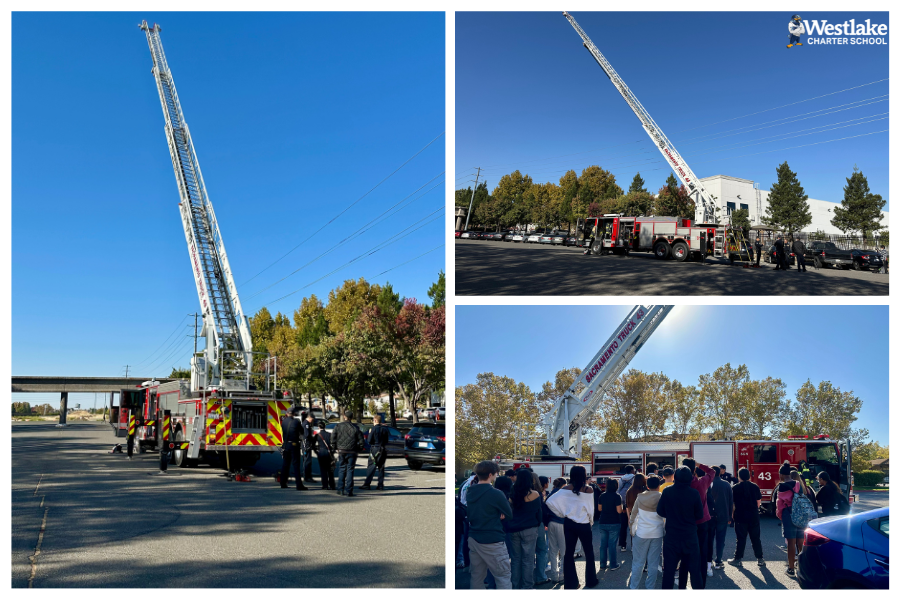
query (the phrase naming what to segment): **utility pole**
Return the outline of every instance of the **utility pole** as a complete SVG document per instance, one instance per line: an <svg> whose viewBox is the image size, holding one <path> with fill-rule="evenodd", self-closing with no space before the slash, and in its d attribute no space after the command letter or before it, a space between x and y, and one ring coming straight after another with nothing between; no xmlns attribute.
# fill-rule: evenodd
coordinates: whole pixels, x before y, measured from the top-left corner
<svg viewBox="0 0 900 600"><path fill-rule="evenodd" d="M475 192L477 190L478 180L480 176L480 167L477 167L477 173L475 183L475 187L473 188L473 192L471 197L470 202L469 208L467 212L466 223L464 228L464 232L468 230L469 220L471 215Z"/></svg>
<svg viewBox="0 0 900 600"><path fill-rule="evenodd" d="M128 378L129 369L130 365L125 365L125 378Z"/></svg>

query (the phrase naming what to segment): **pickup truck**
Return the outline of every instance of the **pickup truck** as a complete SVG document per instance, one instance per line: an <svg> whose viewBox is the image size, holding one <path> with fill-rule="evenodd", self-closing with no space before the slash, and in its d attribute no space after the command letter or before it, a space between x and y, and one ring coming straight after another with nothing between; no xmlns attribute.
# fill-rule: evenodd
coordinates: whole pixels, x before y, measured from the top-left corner
<svg viewBox="0 0 900 600"><path fill-rule="evenodd" d="M805 256L807 261L812 261L817 268L828 266L844 269L849 269L853 264L853 259L849 250L845 250L838 248L833 242L817 241L812 241L807 244Z"/></svg>

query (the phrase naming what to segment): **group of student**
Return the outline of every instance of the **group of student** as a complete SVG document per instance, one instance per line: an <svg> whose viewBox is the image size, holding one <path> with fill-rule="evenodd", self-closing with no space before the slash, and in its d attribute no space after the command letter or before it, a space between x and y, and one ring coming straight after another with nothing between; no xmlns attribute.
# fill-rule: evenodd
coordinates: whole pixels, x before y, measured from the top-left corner
<svg viewBox="0 0 900 600"><path fill-rule="evenodd" d="M568 480L561 478L552 481L525 468L499 475L498 464L488 460L475 465L475 474L462 484L457 500L457 568L470 567L470 588L527 589L549 582L562 582L565 590L581 587L575 563L582 555L585 560L585 588L598 586L597 569L614 571L621 567L618 553L630 550L632 554L630 588L637 589L645 572L645 588L654 589L660 572L663 589L686 588L689 576L692 589L704 589L708 577L725 566L722 560L728 529L734 527L737 548L729 563L740 569L748 536L759 568L766 567L760 537L761 489L751 481L749 469L741 468L736 479L723 466L711 467L685 457L679 469L648 464L646 473L636 472L633 465L625 465L621 478L606 480L605 489L588 477L584 466L572 466ZM824 516L850 512L845 499L826 471L817 474L818 493L807 482L809 471L800 472L786 462L780 467L775 509L788 550L787 576L795 576L795 560L803 545L803 528L798 527L791 513L818 506Z"/></svg>

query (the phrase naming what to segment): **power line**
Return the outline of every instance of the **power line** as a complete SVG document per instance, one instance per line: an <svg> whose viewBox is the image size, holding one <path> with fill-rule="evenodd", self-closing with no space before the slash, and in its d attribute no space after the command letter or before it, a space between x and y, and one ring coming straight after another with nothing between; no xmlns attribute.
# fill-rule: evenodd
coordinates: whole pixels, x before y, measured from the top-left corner
<svg viewBox="0 0 900 600"><path fill-rule="evenodd" d="M160 345L155 351L151 353L152 354L135 365L139 365L143 364L159 351L159 349L163 347L168 340L178 331L179 327L183 324L187 317L184 317L179 323L173 331ZM130 366L135 366L134 364Z"/></svg>
<svg viewBox="0 0 900 600"><path fill-rule="evenodd" d="M397 242L434 221L441 219L441 215L422 224L418 227L414 227L435 213L443 211L446 206L442 206L419 221L402 230L387 240L379 244L372 249L354 258L326 274L300 288L293 291L270 302L263 304L263 306L272 305L297 293L328 277L349 266L353 263L363 258L370 256L387 247ZM408 229L407 234L399 235Z"/></svg>
<svg viewBox="0 0 900 600"><path fill-rule="evenodd" d="M719 124L775 110L829 96L864 87L885 81L886 81L890 78L886 78L842 90L791 103L776 107L771 108L724 120L683 130L677 133L688 131Z"/></svg>
<svg viewBox="0 0 900 600"><path fill-rule="evenodd" d="M391 215L389 213L396 207L415 194L438 177L444 174L443 172L420 187L415 191L396 203L378 216L375 220L371 221L331 247L303 265L280 279L251 295L248 299L252 299L269 289L291 277L334 250L343 246L347 241L356 236L361 235ZM444 181L440 181L434 186L404 206L393 212L395 214L409 206L414 202L422 198L435 189L444 184Z"/></svg>
<svg viewBox="0 0 900 600"><path fill-rule="evenodd" d="M415 257L415 258L408 260L369 278L371 280L381 276L395 269L410 263L426 255L439 249L444 247L444 244L440 244L440 245Z"/></svg>
<svg viewBox="0 0 900 600"><path fill-rule="evenodd" d="M378 183L332 218L317 230L275 261L266 267L248 280L244 281L241 285L248 283L273 266L304 244L345 213L400 170L406 165L443 136L445 132L441 132L438 136L433 139Z"/></svg>

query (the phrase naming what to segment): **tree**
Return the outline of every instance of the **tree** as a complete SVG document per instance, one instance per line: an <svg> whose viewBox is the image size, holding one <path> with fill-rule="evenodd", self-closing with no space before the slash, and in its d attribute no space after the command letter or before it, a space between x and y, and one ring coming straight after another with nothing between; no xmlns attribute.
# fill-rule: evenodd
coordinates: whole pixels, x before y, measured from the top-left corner
<svg viewBox="0 0 900 600"><path fill-rule="evenodd" d="M787 162L783 162L777 169L778 180L769 193L766 214L762 219L766 225L779 228L792 235L796 231L800 231L812 222L812 217L809 209L808 198L796 175L790 168Z"/></svg>
<svg viewBox="0 0 900 600"><path fill-rule="evenodd" d="M534 393L524 384L507 377L498 376L491 373L479 373L475 383L457 387L455 393L456 432L455 439L457 472L461 472L480 461L500 455L511 456L515 452L515 426L534 421L539 412Z"/></svg>
<svg viewBox="0 0 900 600"><path fill-rule="evenodd" d="M647 193L647 191L644 187L645 183L638 172L635 176L629 188L628 192L640 192Z"/></svg>
<svg viewBox="0 0 900 600"><path fill-rule="evenodd" d="M751 223L749 217L749 209L737 209L732 212L731 217L732 224L745 230L749 230Z"/></svg>
<svg viewBox="0 0 900 600"><path fill-rule="evenodd" d="M649 194L645 192L631 192L620 197L615 202L616 207L615 211L627 216L640 216L652 214L654 205L654 198Z"/></svg>
<svg viewBox="0 0 900 600"><path fill-rule="evenodd" d="M676 380L671 380L664 388L665 403L669 408L670 413L669 418L671 431L678 437L682 439L697 439L704 428L706 411L699 390L694 386L685 386Z"/></svg>
<svg viewBox="0 0 900 600"><path fill-rule="evenodd" d="M495 222L499 230L501 218L507 215L519 216L526 205L525 195L533 183L530 176L522 174L518 169L509 174L502 176L492 194L498 204L493 214L492 226Z"/></svg>
<svg viewBox="0 0 900 600"><path fill-rule="evenodd" d="M885 459L889 458L889 446L882 446L878 441L871 441L852 448L852 470L857 472L866 470L870 470L873 468L870 461L880 459Z"/></svg>
<svg viewBox="0 0 900 600"><path fill-rule="evenodd" d="M432 307L444 306L446 298L445 279L445 274L443 270L440 270L438 279L429 289L427 293L432 302Z"/></svg>
<svg viewBox="0 0 900 600"><path fill-rule="evenodd" d="M852 175L846 179L847 185L843 187L844 197L840 206L834 208L834 216L831 223L845 233L859 232L863 239L868 239L871 233L877 232L885 227L881 224L882 216L882 211L886 202L880 195L870 193L867 177L855 166Z"/></svg>
<svg viewBox="0 0 900 600"><path fill-rule="evenodd" d="M487 188L487 181L482 181L475 187L475 193L473 198L471 185L468 188L456 190L455 197L455 206L468 209L471 201L472 205L472 213L469 217L469 225L471 226L478 222L476 218L476 212L478 207L490 200L490 195Z"/></svg>
<svg viewBox="0 0 900 600"><path fill-rule="evenodd" d="M736 368L731 367L730 362L725 365L716 369L713 374L707 374L699 376L699 386L702 401L707 410L707 415L713 428L711 433L721 440L727 435L733 435L741 431L743 418L742 393L743 386L749 379L749 372L746 365L741 365Z"/></svg>
<svg viewBox="0 0 900 600"><path fill-rule="evenodd" d="M606 441L632 441L637 438L643 438L664 433L668 412L666 404L660 400L664 397L663 391L669 380L663 373L645 373L639 370L631 369L618 378L610 388L601 403L601 410L607 431ZM610 431L615 431L620 439L610 439Z"/></svg>
<svg viewBox="0 0 900 600"><path fill-rule="evenodd" d="M658 193L653 210L656 215L661 216L672 216L682 218L694 218L695 212L695 204L684 185L679 185L675 177L671 172L666 181L666 185L661 188Z"/></svg>
<svg viewBox="0 0 900 600"><path fill-rule="evenodd" d="M779 417L784 414L787 406L786 385L779 379L769 376L762 380L746 381L742 386L740 399L742 419L744 425L739 432L749 439L766 439L772 436L778 426Z"/></svg>
<svg viewBox="0 0 900 600"><path fill-rule="evenodd" d="M578 185L577 176L574 170L568 170L560 179L558 185L560 196L560 218L568 223L570 232L573 221L577 220L573 211L573 203L578 193Z"/></svg>
<svg viewBox="0 0 900 600"><path fill-rule="evenodd" d="M592 165L584 169L578 180L579 187L587 185L591 191L591 198L582 198L580 199L588 205L593 201L598 201L605 198L616 198L624 194L622 190L616 183L614 175L596 165Z"/></svg>
<svg viewBox="0 0 900 600"><path fill-rule="evenodd" d="M828 381L822 381L816 387L808 379L796 393L794 401L790 403L787 411L788 417L784 423L781 435L807 435L811 437L824 432L834 439L850 439L854 447L860 445L868 436L868 430L851 428L864 403L851 392L843 392Z"/></svg>
<svg viewBox="0 0 900 600"><path fill-rule="evenodd" d="M191 372L190 368L179 368L173 367L171 372L168 377L172 379L189 379L191 375Z"/></svg>

